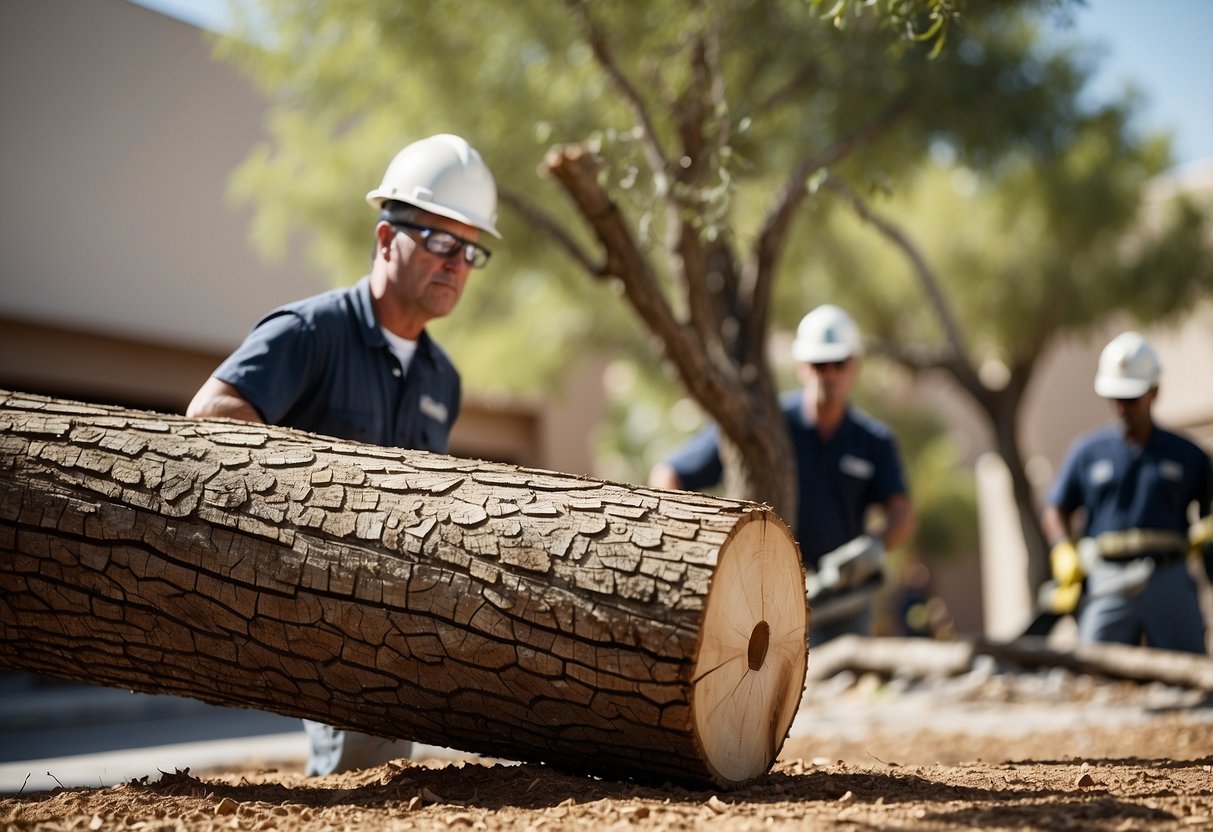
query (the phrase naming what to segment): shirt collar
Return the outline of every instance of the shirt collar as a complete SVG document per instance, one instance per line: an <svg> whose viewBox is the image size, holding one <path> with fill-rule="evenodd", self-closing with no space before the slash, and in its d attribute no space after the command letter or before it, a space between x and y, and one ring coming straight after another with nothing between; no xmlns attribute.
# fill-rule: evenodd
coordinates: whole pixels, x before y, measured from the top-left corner
<svg viewBox="0 0 1213 832"><path fill-rule="evenodd" d="M363 343L370 348L382 349L389 346L380 326L374 311L370 287L370 276L366 275L353 288L353 309L358 322ZM432 361L431 342L428 331L423 329L417 340L417 350L414 358L421 357L428 361Z"/></svg>
<svg viewBox="0 0 1213 832"><path fill-rule="evenodd" d="M817 426L817 421L814 415L809 413L805 405L802 392L798 390L797 404L795 412L798 420L801 426L807 429L816 430ZM840 423L840 430L855 421L854 412L854 407L849 401L844 410L843 418Z"/></svg>

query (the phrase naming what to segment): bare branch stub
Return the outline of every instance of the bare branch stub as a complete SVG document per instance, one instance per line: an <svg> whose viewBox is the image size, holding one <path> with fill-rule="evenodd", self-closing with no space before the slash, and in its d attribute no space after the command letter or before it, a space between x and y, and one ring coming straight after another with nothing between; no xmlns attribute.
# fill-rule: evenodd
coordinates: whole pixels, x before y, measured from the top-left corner
<svg viewBox="0 0 1213 832"><path fill-rule="evenodd" d="M507 188L500 188L499 193L500 202L511 208L530 223L553 239L564 251L592 277L599 278L605 276L604 265L595 261L589 253L584 250L559 222L555 217L544 211L533 202Z"/></svg>

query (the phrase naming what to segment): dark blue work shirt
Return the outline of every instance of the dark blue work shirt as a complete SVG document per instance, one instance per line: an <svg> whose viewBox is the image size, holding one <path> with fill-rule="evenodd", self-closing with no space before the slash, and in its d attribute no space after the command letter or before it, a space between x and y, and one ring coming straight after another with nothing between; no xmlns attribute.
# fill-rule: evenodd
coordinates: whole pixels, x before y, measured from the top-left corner
<svg viewBox="0 0 1213 832"><path fill-rule="evenodd" d="M799 500L797 516L797 530L803 561L813 568L821 556L865 532L865 513L872 504L881 504L907 491L894 436L887 426L854 408L848 408L839 427L828 442L824 442L802 408L803 392L797 389L784 394L779 400L796 457ZM719 484L723 475L717 428L713 424L691 439L667 460L685 488L699 490Z"/></svg>
<svg viewBox="0 0 1213 832"><path fill-rule="evenodd" d="M1193 502L1198 503L1200 515L1208 515L1213 497L1213 468L1207 455L1196 444L1177 434L1155 427L1143 445L1128 442L1118 426L1109 426L1080 437L1071 448L1048 495L1048 503L1068 515L1080 507L1086 508L1084 536L1135 528L1176 531L1186 535L1190 524L1187 511Z"/></svg>
<svg viewBox="0 0 1213 832"><path fill-rule="evenodd" d="M333 290L280 307L258 322L242 344L216 369L214 376L234 386L269 424L281 425L365 443L446 453L450 431L461 405L461 378L445 353L423 330L407 374L403 373L374 315L368 278L364 277L355 286Z"/></svg>

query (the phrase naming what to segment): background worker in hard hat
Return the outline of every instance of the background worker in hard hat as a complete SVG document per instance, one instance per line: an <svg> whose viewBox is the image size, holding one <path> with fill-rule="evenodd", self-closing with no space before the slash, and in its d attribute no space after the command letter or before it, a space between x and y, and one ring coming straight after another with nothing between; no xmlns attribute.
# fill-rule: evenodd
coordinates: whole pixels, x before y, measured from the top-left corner
<svg viewBox="0 0 1213 832"><path fill-rule="evenodd" d="M915 519L895 439L888 427L850 405L850 394L858 376L863 349L860 331L849 314L835 305L823 305L809 312L800 322L792 351L803 387L782 395L781 405L795 454L799 501L796 520L800 548L809 576L810 615L809 642L812 646L846 633L869 634L873 617L872 596L882 577L884 551L906 542L914 531ZM710 426L653 469L648 482L656 487L702 489L718 484L723 475L716 427ZM883 510L883 531L870 535L865 525L868 509L874 505Z"/></svg>
<svg viewBox="0 0 1213 832"><path fill-rule="evenodd" d="M1051 558L1059 587L1075 587L1087 579L1078 613L1080 639L1090 641L1136 644L1199 653L1206 652L1205 635L1196 586L1184 559L1190 548L1191 513L1209 516L1213 497L1213 469L1205 452L1191 440L1155 425L1151 411L1158 394L1161 366L1153 347L1137 332L1124 332L1102 350L1094 383L1095 393L1112 402L1119 424L1098 429L1078 439L1071 448L1049 493L1042 521L1045 533L1054 546ZM1079 508L1085 512L1081 538L1076 545L1070 538L1072 520ZM1209 569L1209 549L1205 547L1205 569Z"/></svg>
<svg viewBox="0 0 1213 832"><path fill-rule="evenodd" d="M370 273L354 285L297 301L268 313L204 384L187 407L190 417L227 417L287 426L355 441L443 453L461 404L461 380L449 357L426 332L426 324L455 310L472 269L485 266L490 253L480 242L482 235L500 236L495 228L497 196L494 178L478 153L464 139L444 133L409 144L392 159L380 186L366 195L377 216L368 222L375 245ZM307 773L319 775L375 765L411 753L411 743L386 740L305 721L311 747Z"/></svg>

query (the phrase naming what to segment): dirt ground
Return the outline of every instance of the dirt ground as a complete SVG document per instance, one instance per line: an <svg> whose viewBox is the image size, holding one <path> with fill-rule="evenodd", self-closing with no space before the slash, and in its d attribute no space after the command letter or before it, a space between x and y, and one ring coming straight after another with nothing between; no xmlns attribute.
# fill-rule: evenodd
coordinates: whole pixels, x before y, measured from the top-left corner
<svg viewBox="0 0 1213 832"><path fill-rule="evenodd" d="M886 829L1213 830L1213 701L1205 694L1160 686L1101 681L1054 671L1035 674L974 673L956 680L908 683L845 675L809 685L800 715L772 772L743 788L725 792L593 779L556 772L540 765L521 765L479 759L401 761L351 774L315 779L302 777L302 761L248 761L236 771L176 772L111 788L73 788L0 797L0 830L173 832L177 830L280 830L284 832L437 829L508 830L620 829L651 830Z"/></svg>

